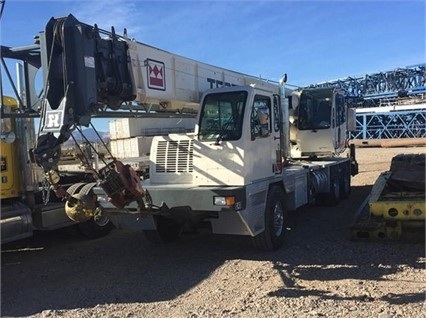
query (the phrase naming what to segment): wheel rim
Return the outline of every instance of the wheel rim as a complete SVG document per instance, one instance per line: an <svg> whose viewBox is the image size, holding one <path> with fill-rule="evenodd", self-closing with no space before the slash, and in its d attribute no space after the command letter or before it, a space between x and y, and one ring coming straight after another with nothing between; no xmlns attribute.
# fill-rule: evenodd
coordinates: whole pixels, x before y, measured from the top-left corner
<svg viewBox="0 0 426 318"><path fill-rule="evenodd" d="M94 221L97 225L102 227L107 225L110 221L108 217L103 215L95 215L94 217Z"/></svg>
<svg viewBox="0 0 426 318"><path fill-rule="evenodd" d="M280 202L276 202L273 213L273 227L274 233L276 237L280 236L283 230L284 220L284 212L282 206Z"/></svg>

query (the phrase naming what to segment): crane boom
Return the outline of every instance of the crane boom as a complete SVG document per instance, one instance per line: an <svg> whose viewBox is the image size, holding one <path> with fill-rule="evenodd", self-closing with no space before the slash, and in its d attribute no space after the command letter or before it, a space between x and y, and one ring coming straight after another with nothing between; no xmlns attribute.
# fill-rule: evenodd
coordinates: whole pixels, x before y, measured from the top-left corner
<svg viewBox="0 0 426 318"><path fill-rule="evenodd" d="M259 78L203 63L168 52L130 39L126 36L117 36L113 27L110 33L80 22L72 14L64 18L52 18L47 25L45 32L40 34L42 49L44 53L43 64L45 83L47 88L45 101L44 120L42 132L60 132L66 137L67 131L74 125L88 126L91 116L106 107L117 111L123 102L130 101L151 105L161 111L176 112L184 110L196 111L202 94L208 89L225 86L264 85L277 87L277 83L268 83Z"/></svg>
<svg viewBox="0 0 426 318"><path fill-rule="evenodd" d="M198 110L199 103L201 96L206 90L219 87L252 85L273 87L277 88L277 83L269 83L259 78L203 63L143 44L126 38L136 93L135 101L142 103L156 104L160 106L162 110L173 111L179 111L183 109L187 109Z"/></svg>

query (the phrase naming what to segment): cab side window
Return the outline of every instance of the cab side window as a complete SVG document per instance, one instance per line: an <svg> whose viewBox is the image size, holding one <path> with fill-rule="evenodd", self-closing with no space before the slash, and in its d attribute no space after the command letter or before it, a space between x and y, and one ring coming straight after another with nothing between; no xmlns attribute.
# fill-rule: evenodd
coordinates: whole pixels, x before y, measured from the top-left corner
<svg viewBox="0 0 426 318"><path fill-rule="evenodd" d="M346 122L345 109L345 100L343 95L339 94L337 94L336 97L336 112L337 116L336 117L338 127L340 125L341 125Z"/></svg>
<svg viewBox="0 0 426 318"><path fill-rule="evenodd" d="M251 126L251 135L253 140L259 137L266 137L270 135L271 131L271 100L268 96L256 95L254 101L251 113L251 118L250 122Z"/></svg>

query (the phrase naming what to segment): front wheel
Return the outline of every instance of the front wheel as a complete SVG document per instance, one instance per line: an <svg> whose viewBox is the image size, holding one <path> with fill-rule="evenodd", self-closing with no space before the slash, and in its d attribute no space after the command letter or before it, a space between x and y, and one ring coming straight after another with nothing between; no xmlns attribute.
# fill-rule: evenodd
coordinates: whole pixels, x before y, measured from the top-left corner
<svg viewBox="0 0 426 318"><path fill-rule="evenodd" d="M284 242L287 221L288 219L288 213L284 203L284 192L282 188L278 186L274 186L269 190L264 216L265 223L264 227L264 231L253 238L253 243L255 247L262 250L271 251L276 250L283 246Z"/></svg>

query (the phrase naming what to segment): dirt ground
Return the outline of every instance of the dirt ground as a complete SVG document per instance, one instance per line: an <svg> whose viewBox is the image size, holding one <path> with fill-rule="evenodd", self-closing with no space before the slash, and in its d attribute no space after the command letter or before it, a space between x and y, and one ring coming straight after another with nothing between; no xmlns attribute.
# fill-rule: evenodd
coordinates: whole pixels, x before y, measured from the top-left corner
<svg viewBox="0 0 426 318"><path fill-rule="evenodd" d="M350 198L343 201L336 207L307 207L290 214L290 225L285 246L277 252L260 252L253 249L247 238L200 233L186 236L174 243L163 245L152 245L141 234L116 230L102 239L88 241L68 235L66 231L38 233L32 238L3 246L1 256L1 315L5 317L218 317L426 317L425 293L426 289L425 250L424 239L416 242L362 241L350 240L349 228L356 211L366 197L379 173L389 168L391 158L397 153L425 153L426 147L411 148L360 148L356 150L361 173L352 179L352 193Z"/></svg>

